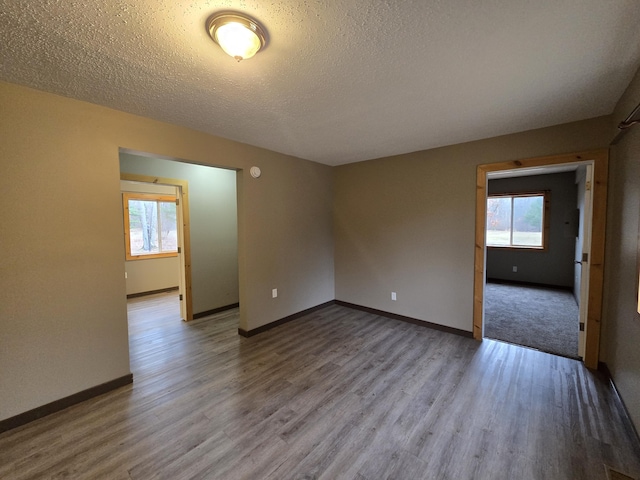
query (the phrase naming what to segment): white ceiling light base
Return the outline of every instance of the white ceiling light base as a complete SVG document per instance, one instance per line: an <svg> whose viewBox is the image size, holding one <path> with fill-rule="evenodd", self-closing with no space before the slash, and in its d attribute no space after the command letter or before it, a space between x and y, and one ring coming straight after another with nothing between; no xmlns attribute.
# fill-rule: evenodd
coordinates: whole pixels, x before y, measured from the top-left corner
<svg viewBox="0 0 640 480"><path fill-rule="evenodd" d="M209 34L214 41L229 55L234 58L239 62L244 59L251 58L266 45L266 36L265 31L261 25L255 20L242 14L230 12L222 12L213 15L207 20L206 27Z"/></svg>

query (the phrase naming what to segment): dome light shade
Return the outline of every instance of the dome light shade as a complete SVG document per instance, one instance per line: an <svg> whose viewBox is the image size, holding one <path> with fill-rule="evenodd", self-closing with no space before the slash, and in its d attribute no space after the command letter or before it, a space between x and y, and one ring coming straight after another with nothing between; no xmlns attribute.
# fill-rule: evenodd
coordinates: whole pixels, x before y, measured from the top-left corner
<svg viewBox="0 0 640 480"><path fill-rule="evenodd" d="M257 52L265 46L266 42L266 36L262 27L254 20L249 17L235 13L218 13L210 17L207 21L207 30L212 39L229 55L239 61L253 57Z"/></svg>

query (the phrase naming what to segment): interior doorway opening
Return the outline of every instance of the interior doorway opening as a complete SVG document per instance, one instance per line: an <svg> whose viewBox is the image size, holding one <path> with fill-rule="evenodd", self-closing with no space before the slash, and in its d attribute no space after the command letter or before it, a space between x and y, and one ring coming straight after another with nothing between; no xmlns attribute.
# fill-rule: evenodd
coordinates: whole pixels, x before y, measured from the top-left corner
<svg viewBox="0 0 640 480"><path fill-rule="evenodd" d="M189 224L188 185L186 181L156 177L152 180L146 176L123 173L121 177L121 188L123 199L123 212L125 244L125 277L127 281L127 298L145 296L165 292L176 291L181 319L186 321L193 320L191 296L185 293L191 291Z"/></svg>
<svg viewBox="0 0 640 480"><path fill-rule="evenodd" d="M604 149L574 154L562 155L482 165L478 165L477 176L475 277L474 284L474 338L481 340L484 336L485 290L487 266L486 226L487 218L486 210L489 178L513 175L522 176L533 175L549 169L565 169L574 170L579 166L584 165L590 168L591 179L589 185L591 212L586 214L584 224L588 234L583 239L581 262L580 303L581 307L581 321L585 321L581 340L582 346L581 351L583 360L589 368L597 368L598 364L604 257L604 234L606 211L606 196L608 151Z"/></svg>
<svg viewBox="0 0 640 480"><path fill-rule="evenodd" d="M582 253L585 225L584 218L592 206L585 202L585 187L591 183L584 180L591 164L575 164L539 168L535 172L512 170L489 172L487 193L486 258L486 277L484 315L484 336L571 358L581 358L579 306L586 307L586 301L581 301L579 271L576 282L576 250Z"/></svg>
<svg viewBox="0 0 640 480"><path fill-rule="evenodd" d="M179 291L176 296L180 301L180 318L187 321L210 316L215 313L239 307L238 220L237 171L233 170L201 165L127 150L120 150L121 190L135 185L137 189L173 189L176 199L175 215L178 226L177 233L178 245L171 258L155 258L143 255L127 259L125 265L128 297L132 288L153 294L171 289L177 281Z"/></svg>

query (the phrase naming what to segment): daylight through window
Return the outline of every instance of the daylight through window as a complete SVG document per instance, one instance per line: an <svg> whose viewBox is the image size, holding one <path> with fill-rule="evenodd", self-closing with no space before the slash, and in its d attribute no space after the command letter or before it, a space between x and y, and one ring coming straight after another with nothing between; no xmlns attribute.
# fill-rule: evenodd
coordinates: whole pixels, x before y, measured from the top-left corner
<svg viewBox="0 0 640 480"><path fill-rule="evenodd" d="M545 209L546 205L544 192L534 194L502 195L490 196L487 200L487 211L486 244L490 247L533 248L540 249L545 247Z"/></svg>
<svg viewBox="0 0 640 480"><path fill-rule="evenodd" d="M177 255L177 232L176 199L172 196L132 193L124 193L123 199L125 226L126 258L132 260L145 258L164 257Z"/></svg>

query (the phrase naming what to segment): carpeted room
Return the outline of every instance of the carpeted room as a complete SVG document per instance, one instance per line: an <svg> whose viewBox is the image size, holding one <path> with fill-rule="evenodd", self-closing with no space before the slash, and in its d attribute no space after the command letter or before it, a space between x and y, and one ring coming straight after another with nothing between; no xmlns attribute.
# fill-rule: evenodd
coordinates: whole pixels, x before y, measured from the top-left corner
<svg viewBox="0 0 640 480"><path fill-rule="evenodd" d="M579 339L580 325L579 313L581 264L576 260L581 257L583 249L585 170L580 167L567 171L557 171L541 175L495 178L489 180L489 195L495 198L506 198L510 196L544 194L545 202L539 224L539 246L519 246L503 245L489 246L487 253L487 284L485 288L485 336L559 355L574 358L579 356ZM526 213L513 210L511 217L515 222Z"/></svg>

